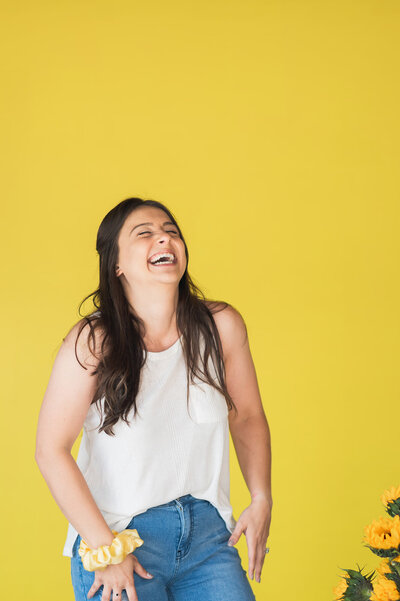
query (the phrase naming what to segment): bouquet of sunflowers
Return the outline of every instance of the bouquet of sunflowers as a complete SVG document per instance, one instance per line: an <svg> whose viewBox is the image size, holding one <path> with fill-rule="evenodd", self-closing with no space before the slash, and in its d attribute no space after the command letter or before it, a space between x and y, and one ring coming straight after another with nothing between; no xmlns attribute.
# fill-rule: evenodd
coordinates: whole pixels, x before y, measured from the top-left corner
<svg viewBox="0 0 400 601"><path fill-rule="evenodd" d="M369 574L362 574L362 570L343 569L348 575L342 576L339 583L333 590L335 601L395 601L400 600L400 485L397 489L393 487L382 494L381 499L386 511L390 517L382 517L374 521L364 529L366 546L382 560L376 571Z"/></svg>

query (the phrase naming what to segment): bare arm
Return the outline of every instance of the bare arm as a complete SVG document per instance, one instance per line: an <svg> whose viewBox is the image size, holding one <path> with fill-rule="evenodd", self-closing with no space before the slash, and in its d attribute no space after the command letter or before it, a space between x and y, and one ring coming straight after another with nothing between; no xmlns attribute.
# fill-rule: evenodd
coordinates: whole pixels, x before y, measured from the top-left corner
<svg viewBox="0 0 400 601"><path fill-rule="evenodd" d="M262 405L255 369L251 355L245 323L239 312L229 305L227 308L215 314L214 318L220 335L223 349L227 388L238 410L237 416L232 409L228 416L230 431L241 470L251 495L251 505L241 513L230 538L231 544L236 544L244 531L248 548L250 579L255 573L255 578L259 583L265 556L265 548L269 533L272 507L271 478L271 452L269 427Z"/></svg>
<svg viewBox="0 0 400 601"><path fill-rule="evenodd" d="M229 414L229 423L230 431L240 467L252 498L264 498L271 507L272 505L271 480L271 454L270 431L261 400L256 373L250 350L246 327L243 319L239 312L230 306L215 314L214 319L220 335L223 348L227 388L238 410L238 415L232 410Z"/></svg>
<svg viewBox="0 0 400 601"><path fill-rule="evenodd" d="M72 446L81 430L96 387L96 376L90 376L98 362L89 352L87 340L88 326L85 327L78 341L77 351L79 359L88 369L84 369L78 362L75 355L75 342L81 321L68 334L64 340L55 360L38 418L35 459L42 474L56 502L67 519L91 548L111 544L114 536L97 506L82 474L71 453Z"/></svg>

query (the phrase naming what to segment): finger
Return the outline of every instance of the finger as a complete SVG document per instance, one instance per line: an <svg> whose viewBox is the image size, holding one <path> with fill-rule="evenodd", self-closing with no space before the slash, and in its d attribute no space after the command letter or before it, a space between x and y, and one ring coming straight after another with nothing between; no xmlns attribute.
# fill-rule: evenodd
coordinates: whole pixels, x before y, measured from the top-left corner
<svg viewBox="0 0 400 601"><path fill-rule="evenodd" d="M113 601L121 601L122 594L122 590L119 590L117 586L116 587L112 589Z"/></svg>
<svg viewBox="0 0 400 601"><path fill-rule="evenodd" d="M101 601L110 601L111 593L112 589L111 588L108 584L104 584L103 595L102 593Z"/></svg>
<svg viewBox="0 0 400 601"><path fill-rule="evenodd" d="M101 584L100 582L96 582L96 580L95 580L92 585L88 592L87 598L89 599L94 596L94 595L97 591L100 588Z"/></svg>
<svg viewBox="0 0 400 601"><path fill-rule="evenodd" d="M133 586L135 585L127 585L125 589L127 594L128 598L129 601L138 601L138 599L135 587Z"/></svg>
<svg viewBox="0 0 400 601"><path fill-rule="evenodd" d="M255 542L251 541L248 540L248 554L249 566L248 571L250 579L254 580L253 579L254 572L255 568L256 552L256 547Z"/></svg>
<svg viewBox="0 0 400 601"><path fill-rule="evenodd" d="M244 525L241 525L238 521L228 541L228 545L231 546L235 545L238 541L244 529Z"/></svg>
<svg viewBox="0 0 400 601"><path fill-rule="evenodd" d="M265 554L264 549L265 549L265 545L259 545L258 544L255 562L256 569L255 567L255 580L260 583L261 573L262 569L265 558Z"/></svg>
<svg viewBox="0 0 400 601"><path fill-rule="evenodd" d="M153 575L149 572L141 565L139 561L136 561L134 568L134 572L135 572L144 578L149 579L153 578Z"/></svg>

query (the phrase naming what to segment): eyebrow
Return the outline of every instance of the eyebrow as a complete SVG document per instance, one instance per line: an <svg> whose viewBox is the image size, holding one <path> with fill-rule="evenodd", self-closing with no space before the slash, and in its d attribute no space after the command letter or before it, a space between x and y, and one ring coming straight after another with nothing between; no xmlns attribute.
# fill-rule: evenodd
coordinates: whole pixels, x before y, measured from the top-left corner
<svg viewBox="0 0 400 601"><path fill-rule="evenodd" d="M133 230L139 227L147 225L153 225L153 223L151 222L147 222L136 225L132 228L129 235L133 232ZM168 225L172 225L176 227L176 226L173 222L169 221L167 221L162 224L163 226Z"/></svg>

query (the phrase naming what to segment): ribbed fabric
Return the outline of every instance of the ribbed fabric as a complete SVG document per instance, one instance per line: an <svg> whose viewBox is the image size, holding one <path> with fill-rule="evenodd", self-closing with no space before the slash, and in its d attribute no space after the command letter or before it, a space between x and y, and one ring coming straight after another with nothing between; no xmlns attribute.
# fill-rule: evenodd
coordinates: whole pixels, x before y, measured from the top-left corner
<svg viewBox="0 0 400 601"><path fill-rule="evenodd" d="M145 512L149 508L171 501L186 494L207 500L216 507L231 533L236 525L230 502L229 437L228 411L225 399L216 389L198 379L189 388L189 408L186 399L186 367L183 353L181 336L172 346L162 352L147 352L147 359L142 371L137 401L138 413L132 419L133 411L128 416L129 426L120 419L113 427L116 436L109 436L103 432L99 434L96 429L100 424L100 417L95 405L91 405L83 426L83 434L77 458L77 462L97 505L109 527L119 532L127 526L135 515ZM78 533L70 523L63 551L64 556L72 557L72 548ZM215 370L210 359L209 369L215 378Z"/></svg>

